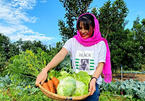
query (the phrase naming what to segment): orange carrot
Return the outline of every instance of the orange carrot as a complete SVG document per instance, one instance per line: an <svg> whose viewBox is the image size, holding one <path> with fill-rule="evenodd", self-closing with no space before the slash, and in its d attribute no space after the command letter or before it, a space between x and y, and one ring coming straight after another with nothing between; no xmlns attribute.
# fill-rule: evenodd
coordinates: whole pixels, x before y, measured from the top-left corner
<svg viewBox="0 0 145 101"><path fill-rule="evenodd" d="M56 90L52 81L53 80L48 80L47 85L49 86L50 90L50 92L55 93L56 93Z"/></svg>
<svg viewBox="0 0 145 101"><path fill-rule="evenodd" d="M50 89L47 82L44 82L42 85L42 87L49 91L50 91Z"/></svg>
<svg viewBox="0 0 145 101"><path fill-rule="evenodd" d="M57 89L58 83L59 85L59 80L55 77L54 77L51 79L56 89Z"/></svg>

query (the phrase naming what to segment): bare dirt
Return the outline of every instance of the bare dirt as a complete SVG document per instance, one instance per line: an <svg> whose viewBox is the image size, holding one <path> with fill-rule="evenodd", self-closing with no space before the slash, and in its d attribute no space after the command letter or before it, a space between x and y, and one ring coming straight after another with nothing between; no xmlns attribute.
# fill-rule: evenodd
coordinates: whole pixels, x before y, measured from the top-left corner
<svg viewBox="0 0 145 101"><path fill-rule="evenodd" d="M121 73L117 73L112 75L113 81L116 81L121 80L121 76L122 77L122 80L126 80L130 79L137 80L143 82L145 81L145 74L141 74L129 73L124 73L121 75Z"/></svg>

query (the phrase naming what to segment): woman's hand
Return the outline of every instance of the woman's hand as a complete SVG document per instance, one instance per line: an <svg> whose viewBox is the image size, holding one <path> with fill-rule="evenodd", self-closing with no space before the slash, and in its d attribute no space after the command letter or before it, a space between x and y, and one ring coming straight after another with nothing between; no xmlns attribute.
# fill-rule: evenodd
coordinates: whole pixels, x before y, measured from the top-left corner
<svg viewBox="0 0 145 101"><path fill-rule="evenodd" d="M89 86L91 87L89 89L90 95L94 95L93 94L96 90L96 79L94 77L90 82Z"/></svg>
<svg viewBox="0 0 145 101"><path fill-rule="evenodd" d="M35 84L37 86L39 86L39 84L43 84L47 78L47 70L45 68L43 69L42 70L37 77Z"/></svg>
<svg viewBox="0 0 145 101"><path fill-rule="evenodd" d="M47 71L48 71L55 67L63 60L64 60L65 57L68 53L67 49L63 48L53 57L53 58L43 70L42 68L42 70L37 77L35 84L37 86L39 86L39 84L43 84L47 78Z"/></svg>

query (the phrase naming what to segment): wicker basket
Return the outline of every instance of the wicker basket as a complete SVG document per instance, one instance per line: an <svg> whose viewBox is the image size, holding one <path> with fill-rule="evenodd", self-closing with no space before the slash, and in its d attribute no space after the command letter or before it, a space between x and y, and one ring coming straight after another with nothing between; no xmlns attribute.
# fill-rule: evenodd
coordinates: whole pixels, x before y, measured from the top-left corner
<svg viewBox="0 0 145 101"><path fill-rule="evenodd" d="M86 95L74 97L71 97L61 96L57 94L55 94L51 92L50 92L45 89L39 84L39 87L42 92L47 96L52 99L58 100L61 101L77 101L82 100L86 98L91 94L89 93Z"/></svg>

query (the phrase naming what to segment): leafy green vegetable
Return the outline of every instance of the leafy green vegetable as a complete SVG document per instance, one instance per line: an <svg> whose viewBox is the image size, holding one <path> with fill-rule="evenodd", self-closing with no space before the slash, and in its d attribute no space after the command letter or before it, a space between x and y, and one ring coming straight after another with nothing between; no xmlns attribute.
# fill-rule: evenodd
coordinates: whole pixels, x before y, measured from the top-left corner
<svg viewBox="0 0 145 101"><path fill-rule="evenodd" d="M89 76L87 72L83 71L79 71L81 72L76 73L76 76L74 76L76 80L83 82L85 85L88 85L90 81L91 77Z"/></svg>
<svg viewBox="0 0 145 101"><path fill-rule="evenodd" d="M37 54L30 50L25 50L27 51L23 52L22 53L11 58L10 57L9 63L7 67L7 70L9 74L15 75L21 79L31 78L35 79L39 73L42 68L44 68L48 62L48 58L50 58L46 56L48 56L46 52L42 51L42 49L39 49L37 53Z"/></svg>
<svg viewBox="0 0 145 101"><path fill-rule="evenodd" d="M80 96L84 95L88 93L88 88L87 90L88 87L83 83L84 82L76 81L76 89L73 95L74 96Z"/></svg>
<svg viewBox="0 0 145 101"><path fill-rule="evenodd" d="M73 96L71 95L75 92L76 88L76 80L75 79L71 77L66 77L68 78L63 78L65 79L61 80L57 88L57 93L58 95L67 96Z"/></svg>
<svg viewBox="0 0 145 101"><path fill-rule="evenodd" d="M60 74L61 75L57 78L60 80L60 84L58 85L57 92L59 95L68 96L79 96L83 95L88 94L88 85L90 81L91 77L89 76L87 72L81 71L79 73L75 73L71 74L72 73L68 73L65 71L61 71Z"/></svg>
<svg viewBox="0 0 145 101"><path fill-rule="evenodd" d="M63 70L63 71L60 72L60 77L59 75L58 79L61 80L69 76L71 76L71 74L70 74Z"/></svg>
<svg viewBox="0 0 145 101"><path fill-rule="evenodd" d="M60 75L59 71L57 71L53 69L54 70L49 71L48 74L48 79L50 79L54 77L56 77L56 78L60 76Z"/></svg>

